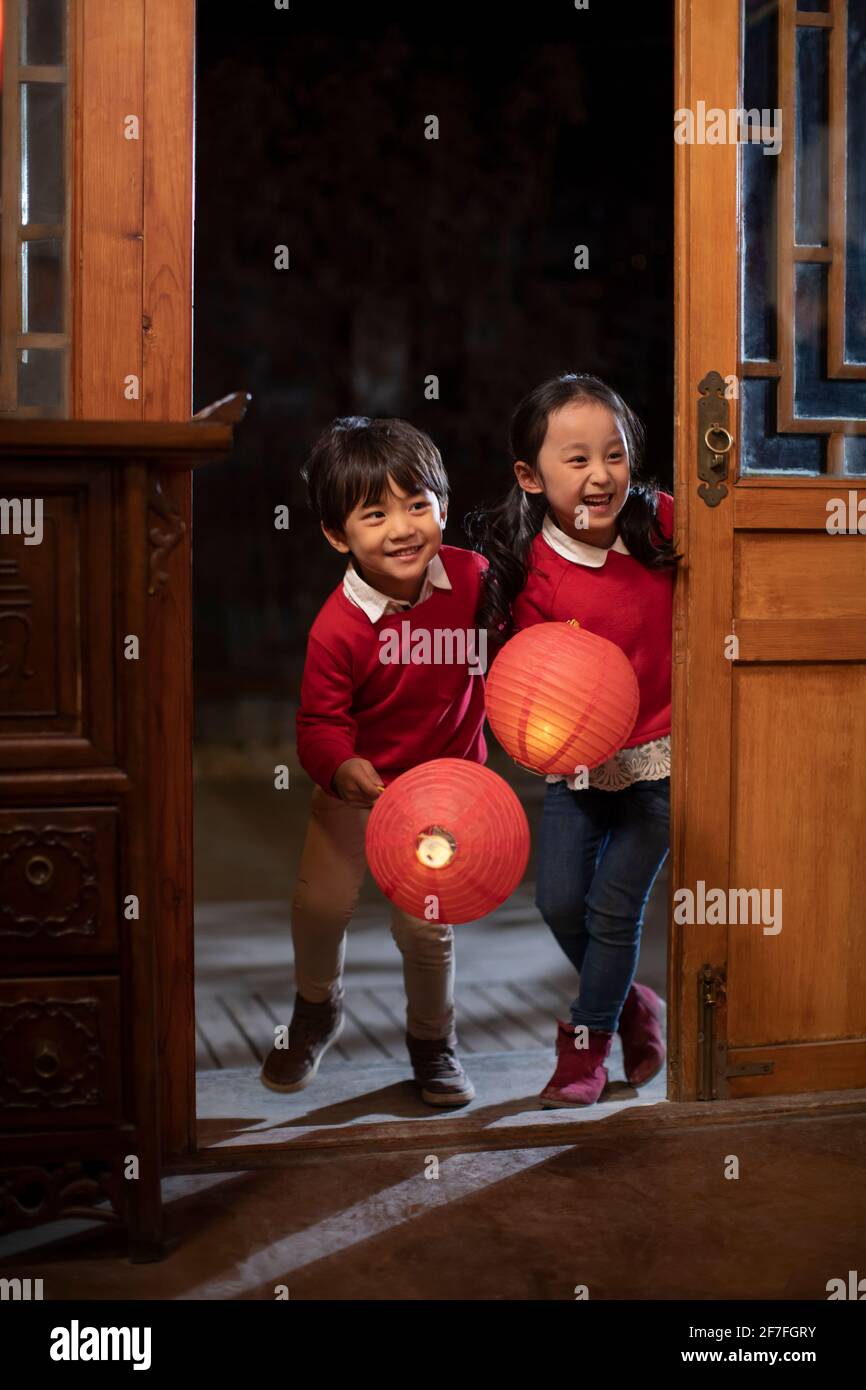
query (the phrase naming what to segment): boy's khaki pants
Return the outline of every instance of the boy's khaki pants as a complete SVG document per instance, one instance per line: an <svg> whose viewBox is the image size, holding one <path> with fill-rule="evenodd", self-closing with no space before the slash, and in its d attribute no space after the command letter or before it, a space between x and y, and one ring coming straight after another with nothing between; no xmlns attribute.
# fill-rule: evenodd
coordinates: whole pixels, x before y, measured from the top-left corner
<svg viewBox="0 0 866 1390"><path fill-rule="evenodd" d="M292 926L296 989L308 1002L319 1003L340 993L347 929L366 873L365 830L370 808L352 805L326 793L316 785L312 796L311 811L292 907ZM407 1004L407 1032L420 1039L454 1038L454 967L453 928L449 925L413 918L391 903L391 932L402 954Z"/></svg>

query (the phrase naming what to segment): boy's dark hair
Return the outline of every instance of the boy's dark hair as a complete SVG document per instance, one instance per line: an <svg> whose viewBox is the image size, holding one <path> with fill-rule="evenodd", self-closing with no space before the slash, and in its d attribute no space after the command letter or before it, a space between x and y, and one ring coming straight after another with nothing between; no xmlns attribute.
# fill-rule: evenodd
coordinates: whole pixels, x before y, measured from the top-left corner
<svg viewBox="0 0 866 1390"><path fill-rule="evenodd" d="M551 413L571 403L595 402L608 407L619 422L628 445L631 489L618 518L620 533L630 553L649 569L674 568L682 558L660 529L657 511L658 486L640 474L645 440L644 425L619 394L592 373L564 373L541 384L522 399L512 417L509 441L512 460L523 460L536 470ZM515 480L508 494L497 503L480 508L466 517L465 526L473 546L487 557L490 565L479 621L495 643L503 642L513 631L512 603L527 582L530 546L542 525L549 504L543 493L526 493Z"/></svg>
<svg viewBox="0 0 866 1390"><path fill-rule="evenodd" d="M444 506L448 497L448 480L439 451L427 434L401 419L350 416L335 419L321 434L301 470L301 475L307 484L309 504L316 517L330 531L343 532L346 518L359 505L367 505L378 501L387 490L389 476L408 495L429 488Z"/></svg>

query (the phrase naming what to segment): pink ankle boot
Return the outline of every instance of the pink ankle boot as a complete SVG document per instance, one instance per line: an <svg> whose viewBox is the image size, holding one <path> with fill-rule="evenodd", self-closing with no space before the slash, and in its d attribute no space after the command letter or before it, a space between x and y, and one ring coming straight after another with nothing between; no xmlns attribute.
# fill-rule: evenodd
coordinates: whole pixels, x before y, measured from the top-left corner
<svg viewBox="0 0 866 1390"><path fill-rule="evenodd" d="M637 1087L643 1085L655 1077L662 1068L665 1060L665 1045L661 1027L662 1011L662 1001L651 989L640 984L632 984L622 1008L618 1029L622 1041L625 1073L630 1085Z"/></svg>
<svg viewBox="0 0 866 1390"><path fill-rule="evenodd" d="M579 1106L595 1103L604 1090L608 1080L608 1074L604 1063L610 1052L613 1033L594 1030L588 1030L588 1047L575 1048L575 1027L558 1019L558 1028L556 1044L557 1060L555 1072L540 1096L543 1108Z"/></svg>

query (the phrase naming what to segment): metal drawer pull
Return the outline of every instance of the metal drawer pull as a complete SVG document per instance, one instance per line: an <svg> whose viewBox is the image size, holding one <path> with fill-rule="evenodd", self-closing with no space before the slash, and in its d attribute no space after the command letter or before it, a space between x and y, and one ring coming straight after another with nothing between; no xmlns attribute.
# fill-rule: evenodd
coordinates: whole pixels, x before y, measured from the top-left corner
<svg viewBox="0 0 866 1390"><path fill-rule="evenodd" d="M29 859L25 867L25 875L28 881L34 888L41 889L49 887L54 878L54 867L51 861L43 855L35 854Z"/></svg>
<svg viewBox="0 0 866 1390"><path fill-rule="evenodd" d="M33 1065L39 1075L46 1078L55 1074L59 1065L59 1057L51 1044L47 1042L41 1042Z"/></svg>

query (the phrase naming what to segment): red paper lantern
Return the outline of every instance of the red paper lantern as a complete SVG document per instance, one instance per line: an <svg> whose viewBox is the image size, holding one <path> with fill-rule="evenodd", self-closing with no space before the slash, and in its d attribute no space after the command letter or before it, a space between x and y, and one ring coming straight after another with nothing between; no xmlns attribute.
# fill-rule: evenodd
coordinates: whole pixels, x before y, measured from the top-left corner
<svg viewBox="0 0 866 1390"><path fill-rule="evenodd" d="M482 765L460 759L446 758L426 762L396 778L374 804L366 828L366 857L375 881L390 900L414 917L453 924L471 922L494 910L509 897L523 876L529 853L530 838L527 820L519 799L504 780Z"/></svg>
<svg viewBox="0 0 866 1390"><path fill-rule="evenodd" d="M507 642L490 667L486 687L487 714L494 733L513 760L537 773L571 775L580 767L595 768L624 746L635 725L639 704L639 687L633 667L620 647L570 621L543 622L524 629Z"/></svg>

